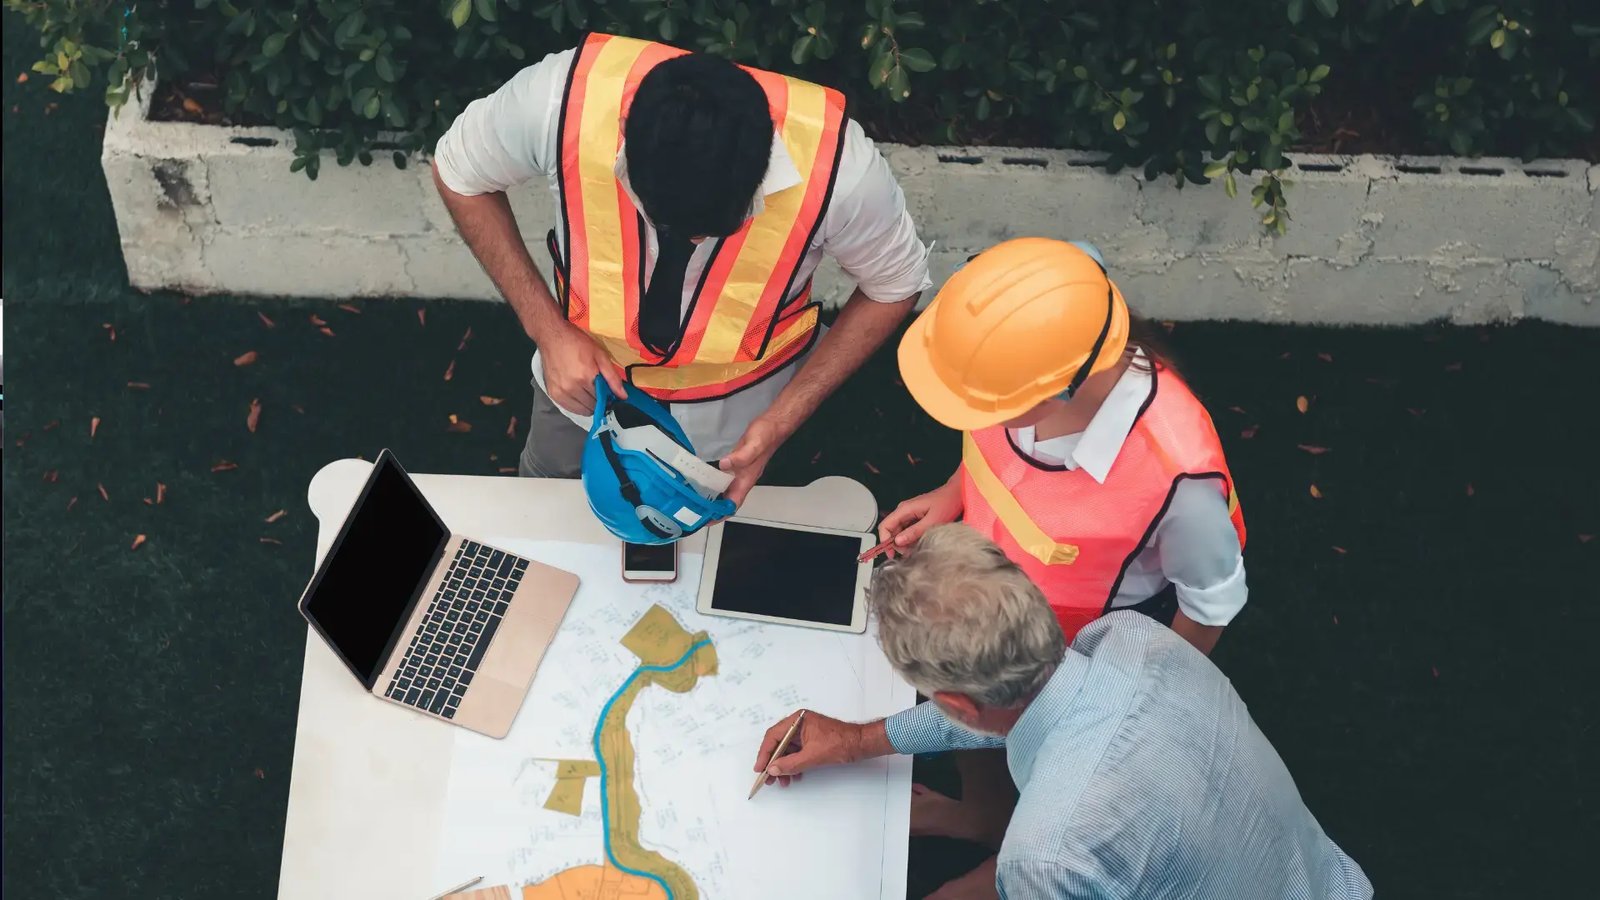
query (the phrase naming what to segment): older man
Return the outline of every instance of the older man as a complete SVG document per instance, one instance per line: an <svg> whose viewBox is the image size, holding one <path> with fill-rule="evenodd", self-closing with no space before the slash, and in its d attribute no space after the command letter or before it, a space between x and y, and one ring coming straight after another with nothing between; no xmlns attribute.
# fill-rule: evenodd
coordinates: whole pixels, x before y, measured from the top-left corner
<svg viewBox="0 0 1600 900"><path fill-rule="evenodd" d="M876 723L852 724L809 713L790 752L772 762L767 774L784 783L810 769L895 753L916 754L954 749L1003 747L1021 798L1000 846L994 890L1004 898L1119 898L1207 900L1369 898L1373 889L1361 869L1328 838L1304 804L1288 771L1224 675L1202 654L1155 621L1129 611L1114 612L1083 628L1069 648L1040 590L995 545L962 524L930 529L911 554L877 574L871 594L883 649L896 670L931 701ZM793 720L793 715L769 729L756 759L759 772Z"/></svg>

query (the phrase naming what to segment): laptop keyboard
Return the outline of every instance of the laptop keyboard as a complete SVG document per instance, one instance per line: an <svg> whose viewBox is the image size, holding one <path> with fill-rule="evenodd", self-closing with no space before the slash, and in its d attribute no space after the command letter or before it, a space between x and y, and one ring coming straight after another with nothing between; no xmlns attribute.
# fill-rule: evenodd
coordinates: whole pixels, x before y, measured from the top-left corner
<svg viewBox="0 0 1600 900"><path fill-rule="evenodd" d="M443 581L430 602L421 625L406 650L401 663L384 696L446 718L453 718L461 699L470 684L507 609L508 602L527 569L528 561L468 540L458 549Z"/></svg>

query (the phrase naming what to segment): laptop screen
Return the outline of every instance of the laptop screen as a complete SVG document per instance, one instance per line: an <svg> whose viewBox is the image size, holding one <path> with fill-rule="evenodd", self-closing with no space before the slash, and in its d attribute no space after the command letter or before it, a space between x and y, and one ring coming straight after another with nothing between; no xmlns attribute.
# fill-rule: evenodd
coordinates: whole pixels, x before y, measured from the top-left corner
<svg viewBox="0 0 1600 900"><path fill-rule="evenodd" d="M434 563L434 554L450 535L390 454L384 453L376 464L363 500L358 503L303 604L305 615L319 627L327 639L369 687L374 682L388 647L412 609L412 602Z"/></svg>

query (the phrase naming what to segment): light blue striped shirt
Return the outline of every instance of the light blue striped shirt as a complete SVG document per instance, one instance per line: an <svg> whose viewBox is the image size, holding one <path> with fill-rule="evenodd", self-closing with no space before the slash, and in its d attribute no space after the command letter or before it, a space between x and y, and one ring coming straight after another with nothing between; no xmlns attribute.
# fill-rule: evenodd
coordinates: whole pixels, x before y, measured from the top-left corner
<svg viewBox="0 0 1600 900"><path fill-rule="evenodd" d="M1361 868L1327 837L1304 803L1282 760L1254 723L1230 682L1207 658L1164 627L1135 612L1121 611L1102 617L1080 631L1059 668L1005 739L974 734L949 720L930 702L889 718L886 731L897 752L908 754L1003 746L1020 798L999 853L997 880L1000 896L1014 900L1129 898L1187 900L1365 900L1373 891Z"/></svg>

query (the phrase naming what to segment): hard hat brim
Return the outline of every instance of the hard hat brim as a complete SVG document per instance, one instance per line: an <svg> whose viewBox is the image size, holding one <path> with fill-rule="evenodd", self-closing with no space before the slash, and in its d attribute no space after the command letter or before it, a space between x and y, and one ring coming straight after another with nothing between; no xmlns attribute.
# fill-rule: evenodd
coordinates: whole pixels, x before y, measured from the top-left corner
<svg viewBox="0 0 1600 900"><path fill-rule="evenodd" d="M933 418L946 427L961 431L974 431L1016 418L1065 389L1067 385L1019 398L1016 402L991 409L974 408L965 396L940 377L926 348L933 319L932 313L939 300L937 296L910 325L897 350L900 374L907 389L920 406ZM1129 309L1113 283L1114 299L1111 324L1106 341L1090 374L1110 368L1121 357L1129 336Z"/></svg>

